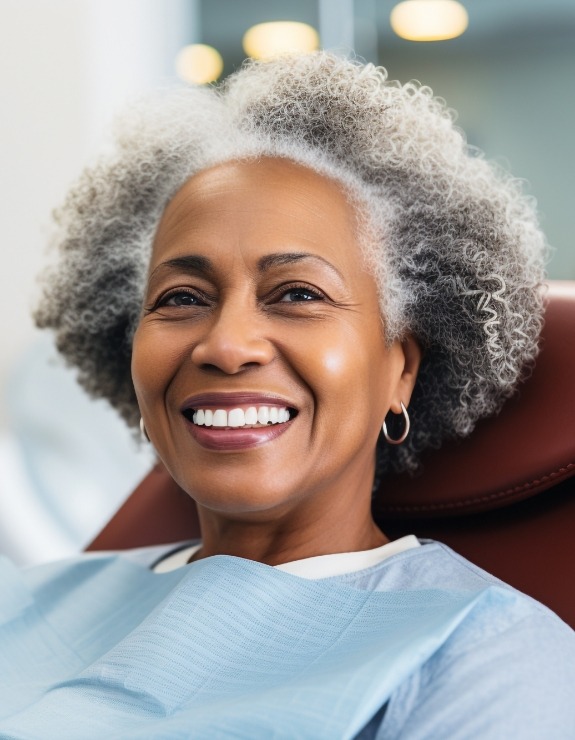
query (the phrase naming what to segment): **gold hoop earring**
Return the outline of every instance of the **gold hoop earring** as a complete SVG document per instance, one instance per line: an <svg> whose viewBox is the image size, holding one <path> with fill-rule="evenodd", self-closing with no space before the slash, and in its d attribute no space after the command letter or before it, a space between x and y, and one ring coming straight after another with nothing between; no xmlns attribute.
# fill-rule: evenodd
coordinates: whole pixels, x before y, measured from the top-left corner
<svg viewBox="0 0 575 740"><path fill-rule="evenodd" d="M386 440L389 444L398 445L404 442L408 435L410 428L410 421L408 413L406 408L402 402L400 402L402 413L404 417L405 426L402 435L397 439L392 439L389 435L387 429L385 419L383 423L382 429L384 436Z"/></svg>
<svg viewBox="0 0 575 740"><path fill-rule="evenodd" d="M144 424L143 418L141 416L140 421L140 429L142 437L148 442L151 442Z"/></svg>

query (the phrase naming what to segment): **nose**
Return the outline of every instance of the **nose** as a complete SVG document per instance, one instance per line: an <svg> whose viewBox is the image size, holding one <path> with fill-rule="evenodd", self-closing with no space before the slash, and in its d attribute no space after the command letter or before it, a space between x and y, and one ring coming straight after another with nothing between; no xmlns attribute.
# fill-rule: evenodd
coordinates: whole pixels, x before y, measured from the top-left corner
<svg viewBox="0 0 575 740"><path fill-rule="evenodd" d="M266 320L250 307L243 302L236 304L231 303L221 306L215 314L200 339L192 349L191 359L199 367L205 370L219 370L227 374L236 374L249 367L263 366L272 361L275 355L274 347L270 339L265 336L262 323Z"/></svg>

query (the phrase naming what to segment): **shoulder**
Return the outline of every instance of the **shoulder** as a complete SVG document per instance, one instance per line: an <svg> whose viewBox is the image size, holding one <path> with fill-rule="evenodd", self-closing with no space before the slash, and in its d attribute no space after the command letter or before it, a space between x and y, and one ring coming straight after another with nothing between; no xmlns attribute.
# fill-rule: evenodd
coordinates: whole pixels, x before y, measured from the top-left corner
<svg viewBox="0 0 575 740"><path fill-rule="evenodd" d="M421 548L420 562L433 566L433 574L423 565L415 587L434 587L466 590L487 587L486 595L433 656L395 692L390 701L378 737L435 738L495 738L511 736L530 738L575 736L575 706L571 697L575 680L575 632L546 607L481 570L443 545L434 542L424 558L426 546ZM415 565L413 558L409 567L406 563L398 570L410 573ZM403 579L396 574L397 584Z"/></svg>
<svg viewBox="0 0 575 740"><path fill-rule="evenodd" d="M17 569L5 559L4 568L0 568L0 585L4 586L8 571L17 575L18 580L33 592L49 587L54 592L64 593L83 582L94 583L96 578L105 579L114 571L116 576L121 568L128 580L131 574L144 574L152 570L154 565L171 554L194 543L185 542L114 551L94 551L81 553L76 556Z"/></svg>
<svg viewBox="0 0 575 740"><path fill-rule="evenodd" d="M573 633L554 616L534 611L500 629L487 618L472 628L465 622L446 644L391 697L382 729L385 737L430 738L495 738L516 736L525 740L546 737L566 738L575 736L575 711L572 694L575 681L575 641Z"/></svg>
<svg viewBox="0 0 575 740"><path fill-rule="evenodd" d="M519 612L535 610L551 615L553 614L547 607L482 569L440 542L429 540L420 540L421 546L403 551L369 569L339 577L350 585L367 590L387 591L440 590L465 592L483 590L493 585L510 595L515 595L517 599L506 599L508 607L512 601Z"/></svg>

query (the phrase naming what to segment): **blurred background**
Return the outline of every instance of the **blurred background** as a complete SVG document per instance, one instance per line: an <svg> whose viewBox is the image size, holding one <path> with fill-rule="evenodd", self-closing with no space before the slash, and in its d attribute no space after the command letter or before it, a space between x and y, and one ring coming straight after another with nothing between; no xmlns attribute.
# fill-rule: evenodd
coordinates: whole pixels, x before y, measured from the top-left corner
<svg viewBox="0 0 575 740"><path fill-rule="evenodd" d="M528 183L528 189L538 200L543 227L554 250L548 271L551 277L575 279L575 250L571 213L575 182L575 1L567 0L423 0L399 3L393 0L17 0L0 0L0 245L2 260L0 271L0 550L22 565L65 555L84 547L154 462L151 449L139 446L104 403L91 401L76 387L73 372L61 366L49 338L34 330L29 314L37 296L36 277L46 262L51 213L83 166L98 152L115 112L140 93L160 86L212 83L237 69L248 55L265 56L289 48L330 48L386 67L392 79L419 79L456 109L468 139ZM282 21L297 25L265 25Z"/></svg>

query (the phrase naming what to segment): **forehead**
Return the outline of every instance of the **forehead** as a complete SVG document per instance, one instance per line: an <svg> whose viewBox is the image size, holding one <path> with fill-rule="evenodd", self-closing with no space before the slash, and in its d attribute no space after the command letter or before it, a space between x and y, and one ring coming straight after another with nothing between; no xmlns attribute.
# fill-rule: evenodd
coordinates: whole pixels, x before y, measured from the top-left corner
<svg viewBox="0 0 575 740"><path fill-rule="evenodd" d="M257 259L267 252L283 248L301 248L341 262L357 264L357 213L340 184L306 167L279 158L266 158L257 161L225 163L200 172L189 179L179 190L168 205L161 219L154 244L152 263L192 249L210 250L212 258L232 256L240 249L243 257Z"/></svg>

